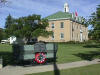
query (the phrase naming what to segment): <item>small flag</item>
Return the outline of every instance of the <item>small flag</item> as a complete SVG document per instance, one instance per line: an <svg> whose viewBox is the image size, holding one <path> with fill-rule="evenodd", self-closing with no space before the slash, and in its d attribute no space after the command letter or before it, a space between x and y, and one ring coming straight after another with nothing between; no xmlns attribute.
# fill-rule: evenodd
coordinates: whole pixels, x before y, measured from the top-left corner
<svg viewBox="0 0 100 75"><path fill-rule="evenodd" d="M75 12L75 19L77 22L78 18L78 14L79 13Z"/></svg>
<svg viewBox="0 0 100 75"><path fill-rule="evenodd" d="M79 13L75 12L75 16L78 16L78 14Z"/></svg>

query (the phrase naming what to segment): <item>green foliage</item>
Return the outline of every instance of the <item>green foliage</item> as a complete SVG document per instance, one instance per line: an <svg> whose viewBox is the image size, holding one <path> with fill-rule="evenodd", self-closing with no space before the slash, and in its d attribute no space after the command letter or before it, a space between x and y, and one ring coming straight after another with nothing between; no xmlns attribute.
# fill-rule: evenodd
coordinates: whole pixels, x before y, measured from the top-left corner
<svg viewBox="0 0 100 75"><path fill-rule="evenodd" d="M13 30L14 24L13 26L14 20L10 14L9 14L7 18L6 19L5 28L7 29L5 31L9 38L9 35L10 37L12 33L14 29Z"/></svg>
<svg viewBox="0 0 100 75"><path fill-rule="evenodd" d="M4 29L0 29L0 43L2 39L6 39L6 37L7 37L5 32Z"/></svg>
<svg viewBox="0 0 100 75"><path fill-rule="evenodd" d="M0 31L0 42L3 38L3 34L1 28Z"/></svg>
<svg viewBox="0 0 100 75"><path fill-rule="evenodd" d="M88 27L89 25L89 24L88 20L82 17L82 25L85 25L83 26Z"/></svg>
<svg viewBox="0 0 100 75"><path fill-rule="evenodd" d="M9 36L13 35L17 37L29 39L35 37L37 37L42 36L47 37L53 33L51 31L47 31L46 28L47 28L49 24L48 25L48 20L46 19L41 19L41 16L39 15L30 15L26 17L21 17L17 19L14 19L9 15L6 20L6 24L5 29L6 27L6 32Z"/></svg>
<svg viewBox="0 0 100 75"><path fill-rule="evenodd" d="M99 4L96 10L96 12L92 13L92 15L90 19L89 20L90 25L91 24L93 28L90 32L90 36L92 36L92 39L95 39L100 41L100 6Z"/></svg>
<svg viewBox="0 0 100 75"><path fill-rule="evenodd" d="M7 18L6 19L5 28L10 28L11 24L13 23L13 19L11 15L9 14Z"/></svg>

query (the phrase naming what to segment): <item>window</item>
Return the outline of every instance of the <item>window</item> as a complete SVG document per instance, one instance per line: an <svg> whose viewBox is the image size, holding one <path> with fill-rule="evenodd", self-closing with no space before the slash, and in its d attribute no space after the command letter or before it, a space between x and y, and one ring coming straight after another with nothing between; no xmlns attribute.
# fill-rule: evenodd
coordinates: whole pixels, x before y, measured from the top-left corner
<svg viewBox="0 0 100 75"><path fill-rule="evenodd" d="M61 33L60 36L61 39L64 39L64 33Z"/></svg>
<svg viewBox="0 0 100 75"><path fill-rule="evenodd" d="M64 22L61 22L60 28L64 28Z"/></svg>
<svg viewBox="0 0 100 75"><path fill-rule="evenodd" d="M54 32L52 35L52 41L54 38Z"/></svg>
<svg viewBox="0 0 100 75"><path fill-rule="evenodd" d="M50 24L52 25L52 29L56 28L55 27L54 23Z"/></svg>

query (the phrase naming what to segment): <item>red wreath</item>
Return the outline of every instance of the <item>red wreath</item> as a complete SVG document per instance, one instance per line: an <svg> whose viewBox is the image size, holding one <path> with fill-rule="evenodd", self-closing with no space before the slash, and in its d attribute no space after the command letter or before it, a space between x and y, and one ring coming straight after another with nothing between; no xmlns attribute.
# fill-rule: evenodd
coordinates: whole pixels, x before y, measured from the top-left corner
<svg viewBox="0 0 100 75"><path fill-rule="evenodd" d="M41 64L45 63L46 59L46 57L45 53L41 52L43 53L36 53L35 56L35 61L40 64Z"/></svg>

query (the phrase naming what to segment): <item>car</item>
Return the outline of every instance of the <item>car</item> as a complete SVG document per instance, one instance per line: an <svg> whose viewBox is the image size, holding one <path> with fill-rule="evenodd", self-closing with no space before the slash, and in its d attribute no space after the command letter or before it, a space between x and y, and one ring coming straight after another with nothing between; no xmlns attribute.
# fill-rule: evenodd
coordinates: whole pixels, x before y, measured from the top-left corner
<svg viewBox="0 0 100 75"><path fill-rule="evenodd" d="M1 40L1 44L4 44L8 43L8 40Z"/></svg>

